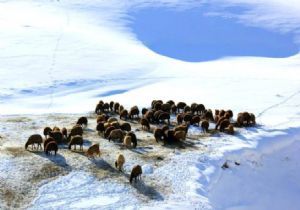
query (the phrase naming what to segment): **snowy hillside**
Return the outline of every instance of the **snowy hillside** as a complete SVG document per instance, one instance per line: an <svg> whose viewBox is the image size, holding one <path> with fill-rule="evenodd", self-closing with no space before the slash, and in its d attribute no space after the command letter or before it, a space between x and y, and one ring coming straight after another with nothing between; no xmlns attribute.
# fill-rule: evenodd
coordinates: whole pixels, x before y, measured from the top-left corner
<svg viewBox="0 0 300 210"><path fill-rule="evenodd" d="M117 0L73 1L30 0L26 1L12 0L0 2L0 188L17 189L21 192L29 192L25 200L17 197L22 208L37 209L75 209L223 209L234 210L257 209L300 209L300 204L297 197L300 191L298 179L300 171L299 152L300 128L300 27L300 3L295 0L282 1L272 0L259 1L255 0L223 1L138 0L126 1ZM107 101L117 101L129 108L134 105L147 108L152 100L156 99L203 103L210 109L232 109L236 116L238 112L247 111L256 113L258 126L251 128L242 128L233 136L222 134L200 139L195 143L191 137L200 133L198 128L190 128L188 135L196 147L188 150L169 150L153 143L153 134L138 133L139 137L147 142L134 152L125 152L132 159L124 166L128 174L137 160L142 163L144 171L142 184L132 187L128 184L127 176L116 174L110 167L118 147L101 141L107 161L94 164L83 156L64 152L55 159L48 159L43 156L24 152L24 143L31 133L39 133L47 125L54 126L60 124L70 127L78 116L88 115L92 123L87 130L89 142L96 143L99 139L94 129L96 125L92 113L99 99ZM28 180L50 164L55 164L55 173L29 184ZM134 153L165 156L164 162L147 161ZM0 208L8 208L9 199L1 202ZM106 172L95 172L95 167L104 167ZM0 191L0 200L11 196ZM230 166L225 171L220 167L227 161ZM36 159L30 170L25 167Z"/></svg>

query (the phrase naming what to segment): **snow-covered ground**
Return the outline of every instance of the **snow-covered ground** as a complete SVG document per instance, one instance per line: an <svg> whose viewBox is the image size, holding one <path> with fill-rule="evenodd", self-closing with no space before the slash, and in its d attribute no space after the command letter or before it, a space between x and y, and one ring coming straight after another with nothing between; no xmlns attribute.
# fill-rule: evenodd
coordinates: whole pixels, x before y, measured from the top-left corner
<svg viewBox="0 0 300 210"><path fill-rule="evenodd" d="M67 210L76 208L85 209L231 209L299 209L298 195L300 191L298 180L299 175L300 97L300 63L299 46L300 4L296 1L255 0L227 1L214 0L210 3L199 1L160 0L124 1L117 0L103 1L62 1L32 0L24 1L0 1L0 115L0 187L5 190L0 192L1 208L20 208L19 204L30 209L58 209L64 206ZM247 110L256 114L259 127L240 129L234 137L223 134L206 138L200 137L194 147L183 150L162 148L152 142L152 135L138 133L145 142L137 151L151 158L146 160L132 152L125 151L129 159L125 166L125 174L121 175L110 168L113 163L118 147L112 147L106 142L101 142L104 152L103 160L95 163L89 161L83 156L62 150L57 158L51 159L23 151L24 142L33 131L39 133L45 125L62 125L70 127L80 113L86 114L92 110L99 99L118 101L128 107L133 105L148 106L152 99L159 99L202 103L210 109L218 108L231 109L236 113ZM160 29L150 25L160 23L149 19L153 7L158 19L162 18L161 27L167 27L173 15L194 8L203 6L208 9L203 16L221 18L233 24L241 24L246 41L252 40L261 48L245 54L244 48L237 48L234 52L222 51L213 56L221 59L213 60L201 57L201 48L193 49L193 55L200 52L199 57L187 57L186 50L177 49L190 44L199 47L199 43L187 43L180 39L187 34L193 42L198 42L191 28L180 28L189 24L184 22L165 29L171 34L161 34L163 39L159 41ZM143 163L143 181L135 186L129 185L127 175L137 162ZM92 125L88 131L86 147L92 142L100 141ZM180 33L172 40L171 45L178 44L175 52L165 41L176 32L176 26L187 33ZM262 36L270 39L267 43L255 36L256 30L251 28L249 35L247 26L266 31ZM161 162L155 161L152 156L154 152L166 158ZM208 33L205 38L212 42L219 37ZM199 129L189 129L189 135L198 135ZM221 167L226 160L230 167L224 171ZM241 46L233 43L234 38L228 42L232 48ZM235 36L234 31L227 31L226 35ZM148 28L147 34L143 34L143 26ZM220 44L226 45L226 39L221 39ZM186 62L194 59L206 62ZM145 18L136 23L135 18ZM193 13L192 18L197 18L197 13ZM281 53L269 52L278 49ZM148 146L154 149L150 152Z"/></svg>

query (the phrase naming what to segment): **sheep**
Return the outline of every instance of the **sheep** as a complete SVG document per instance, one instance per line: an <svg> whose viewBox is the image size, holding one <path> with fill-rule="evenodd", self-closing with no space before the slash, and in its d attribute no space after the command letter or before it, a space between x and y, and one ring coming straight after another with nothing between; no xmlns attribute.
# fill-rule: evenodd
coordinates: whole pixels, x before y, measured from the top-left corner
<svg viewBox="0 0 300 210"><path fill-rule="evenodd" d="M86 128L88 124L88 120L87 117L80 117L77 122L76 124L83 126L83 124Z"/></svg>
<svg viewBox="0 0 300 210"><path fill-rule="evenodd" d="M75 147L75 151L76 149L76 145L79 145L80 146L80 150L83 151L83 140L82 136L78 135L72 137L70 142L69 143L68 148L70 151L73 144Z"/></svg>
<svg viewBox="0 0 300 210"><path fill-rule="evenodd" d="M145 118L141 118L140 122L142 126L142 129L146 129L145 128L149 131L150 130L150 126L149 121Z"/></svg>
<svg viewBox="0 0 300 210"><path fill-rule="evenodd" d="M106 115L104 114L100 114L102 115L98 115L96 121L97 123L102 122L106 122L107 120L106 119Z"/></svg>
<svg viewBox="0 0 300 210"><path fill-rule="evenodd" d="M171 104L171 112L175 114L177 113L177 107L174 103L172 106Z"/></svg>
<svg viewBox="0 0 300 210"><path fill-rule="evenodd" d="M113 117L110 118L106 121L109 123L118 122L118 119Z"/></svg>
<svg viewBox="0 0 300 210"><path fill-rule="evenodd" d="M46 139L49 135L49 132L53 130L49 127L45 127L43 133Z"/></svg>
<svg viewBox="0 0 300 210"><path fill-rule="evenodd" d="M164 135L164 131L160 128L155 128L154 132L154 136L157 143L160 141L158 140L162 140Z"/></svg>
<svg viewBox="0 0 300 210"><path fill-rule="evenodd" d="M154 105L154 110L159 111L157 110L162 110L162 103L160 102L156 102Z"/></svg>
<svg viewBox="0 0 300 210"><path fill-rule="evenodd" d="M103 122L99 122L96 127L96 131L97 129L99 136L101 132L102 133L105 131L104 124Z"/></svg>
<svg viewBox="0 0 300 210"><path fill-rule="evenodd" d="M131 136L127 135L124 137L123 144L124 146L128 148L131 148L131 142L132 144Z"/></svg>
<svg viewBox="0 0 300 210"><path fill-rule="evenodd" d="M117 101L115 104L114 102L114 106L113 109L115 113L117 113L119 109L120 105Z"/></svg>
<svg viewBox="0 0 300 210"><path fill-rule="evenodd" d="M64 127L63 126L61 133L62 133L64 138L67 139L67 129Z"/></svg>
<svg viewBox="0 0 300 210"><path fill-rule="evenodd" d="M111 113L113 111L114 103L112 100L109 104L110 109Z"/></svg>
<svg viewBox="0 0 300 210"><path fill-rule="evenodd" d="M115 129L111 131L108 138L110 140L108 141L113 140L119 139L120 143L121 142L124 136L124 132L120 129Z"/></svg>
<svg viewBox="0 0 300 210"><path fill-rule="evenodd" d="M187 105L185 106L183 111L185 112L183 113L191 112L191 107Z"/></svg>
<svg viewBox="0 0 300 210"><path fill-rule="evenodd" d="M219 115L220 111L221 110L215 109L215 116Z"/></svg>
<svg viewBox="0 0 300 210"><path fill-rule="evenodd" d="M233 116L233 111L229 109L229 110L226 111L226 113L228 113L230 118L234 117Z"/></svg>
<svg viewBox="0 0 300 210"><path fill-rule="evenodd" d="M223 121L227 119L228 121L230 118L230 114L229 113L225 113L225 115L224 116L219 118L216 124L215 130L216 128L216 131L222 122Z"/></svg>
<svg viewBox="0 0 300 210"><path fill-rule="evenodd" d="M207 120L203 120L201 123L202 132L204 133L208 132L209 126L209 121Z"/></svg>
<svg viewBox="0 0 300 210"><path fill-rule="evenodd" d="M102 112L103 112L103 103L100 103L100 102L96 105L95 112L97 114L98 114Z"/></svg>
<svg viewBox="0 0 300 210"><path fill-rule="evenodd" d="M183 131L176 131L174 134L174 139L178 141L183 140L187 139L186 138L186 133Z"/></svg>
<svg viewBox="0 0 300 210"><path fill-rule="evenodd" d="M191 110L194 115L194 113L199 114L203 114L205 110L205 106L202 104L193 103L191 106Z"/></svg>
<svg viewBox="0 0 300 210"><path fill-rule="evenodd" d="M178 113L176 117L177 123L178 125L182 124L183 120L183 115L179 113L179 115Z"/></svg>
<svg viewBox="0 0 300 210"><path fill-rule="evenodd" d="M177 107L177 111L180 112L180 110L183 110L186 105L186 103L182 102L178 102L176 106Z"/></svg>
<svg viewBox="0 0 300 210"><path fill-rule="evenodd" d="M110 106L108 103L104 103L103 106L103 112L109 112Z"/></svg>
<svg viewBox="0 0 300 210"><path fill-rule="evenodd" d="M58 150L58 147L56 142L54 141L52 141L47 144L45 149L44 150L46 154L47 155L51 154L52 151L54 151L55 156Z"/></svg>
<svg viewBox="0 0 300 210"><path fill-rule="evenodd" d="M187 122L185 123L191 122L191 121L193 117L193 115L192 114L188 112L189 113L185 113L183 116L183 121Z"/></svg>
<svg viewBox="0 0 300 210"><path fill-rule="evenodd" d="M125 109L123 109L120 113L120 119L122 119L127 120L128 116L128 111Z"/></svg>
<svg viewBox="0 0 300 210"><path fill-rule="evenodd" d="M115 162L115 167L118 168L119 171L122 171L123 166L125 162L125 157L121 154L120 154L117 156L117 160Z"/></svg>
<svg viewBox="0 0 300 210"><path fill-rule="evenodd" d="M190 125L194 125L197 124L199 127L200 120L200 116L196 115L197 116L193 116L190 123L192 124Z"/></svg>
<svg viewBox="0 0 300 210"><path fill-rule="evenodd" d="M130 110L128 114L129 118L130 119L134 119L132 118L136 116L136 118L139 118L139 114L140 112L137 106L133 106Z"/></svg>
<svg viewBox="0 0 300 210"><path fill-rule="evenodd" d="M163 136L164 141L164 145L168 143L171 144L169 143L173 143L175 138L174 137L175 131L173 130L166 130L164 133L164 138Z"/></svg>
<svg viewBox="0 0 300 210"><path fill-rule="evenodd" d="M142 115L144 116L148 111L148 109L146 108L142 108Z"/></svg>
<svg viewBox="0 0 300 210"><path fill-rule="evenodd" d="M222 117L224 116L226 112L224 111L226 110L221 109L223 110L220 110L219 116Z"/></svg>
<svg viewBox="0 0 300 210"><path fill-rule="evenodd" d="M161 110L165 112L170 113L171 109L171 105L168 103L163 104L161 106Z"/></svg>
<svg viewBox="0 0 300 210"><path fill-rule="evenodd" d="M48 143L54 141L55 143L55 139L51 137L47 138L44 142L44 152L46 148L46 147Z"/></svg>
<svg viewBox="0 0 300 210"><path fill-rule="evenodd" d="M129 123L125 122L120 124L120 128L124 131L129 131L127 132L131 131L131 125Z"/></svg>
<svg viewBox="0 0 300 210"><path fill-rule="evenodd" d="M186 124L188 125L182 125L176 126L174 130L177 131L183 131L187 133L188 133L188 129L190 124Z"/></svg>
<svg viewBox="0 0 300 210"><path fill-rule="evenodd" d="M53 132L49 132L49 136L55 139L56 143L58 144L62 143L63 139L63 134L59 131L51 131Z"/></svg>
<svg viewBox="0 0 300 210"><path fill-rule="evenodd" d="M104 138L108 138L111 132L111 131L115 130L115 127L111 126L110 125L107 129L106 127L104 134Z"/></svg>
<svg viewBox="0 0 300 210"><path fill-rule="evenodd" d="M230 124L227 128L226 130L228 134L233 135L234 135L234 128L232 124Z"/></svg>
<svg viewBox="0 0 300 210"><path fill-rule="evenodd" d="M144 116L144 118L146 118L149 122L153 122L154 120L154 112L152 110L148 110Z"/></svg>
<svg viewBox="0 0 300 210"><path fill-rule="evenodd" d="M89 147L86 153L86 155L89 159L90 157L94 158L94 155L98 155L99 158L100 156L100 152L99 143L95 144Z"/></svg>
<svg viewBox="0 0 300 210"><path fill-rule="evenodd" d="M220 132L224 132L225 128L226 128L230 125L230 121L227 119L223 120L220 124Z"/></svg>
<svg viewBox="0 0 300 210"><path fill-rule="evenodd" d="M116 129L120 129L120 125L119 122L115 121L111 123L111 126L115 127Z"/></svg>
<svg viewBox="0 0 300 210"><path fill-rule="evenodd" d="M204 119L212 121L214 121L214 119L212 111L209 109L207 110L205 110L204 113L203 113L201 118Z"/></svg>
<svg viewBox="0 0 300 210"><path fill-rule="evenodd" d="M60 132L60 128L56 126L54 126L52 130L54 132Z"/></svg>
<svg viewBox="0 0 300 210"><path fill-rule="evenodd" d="M250 123L253 125L257 124L256 123L256 118L254 114L252 113L250 113Z"/></svg>
<svg viewBox="0 0 300 210"><path fill-rule="evenodd" d="M78 135L82 136L83 134L83 128L79 125L75 125L71 130L68 137L68 139L69 141L71 137L74 136Z"/></svg>
<svg viewBox="0 0 300 210"><path fill-rule="evenodd" d="M133 148L136 148L137 146L137 138L134 132L131 131L127 133L126 136L130 136L131 137L132 145L133 143Z"/></svg>
<svg viewBox="0 0 300 210"><path fill-rule="evenodd" d="M170 106L174 105L176 103L172 100L170 100L165 103L170 104Z"/></svg>
<svg viewBox="0 0 300 210"><path fill-rule="evenodd" d="M30 136L27 141L25 145L25 147L26 151L29 145L32 145L32 149L36 147L33 145L37 144L37 146L38 144L37 149L39 149L39 146L42 150L42 146L41 144L43 143L43 139L41 135L39 134L34 134Z"/></svg>
<svg viewBox="0 0 300 210"><path fill-rule="evenodd" d="M153 100L151 104L151 108L154 109L156 103L164 104L163 103L163 101L161 100Z"/></svg>
<svg viewBox="0 0 300 210"><path fill-rule="evenodd" d="M121 112L124 110L124 106L122 105L120 105L118 111L118 112L121 116Z"/></svg>
<svg viewBox="0 0 300 210"><path fill-rule="evenodd" d="M158 121L160 121L164 122L166 119L168 122L169 125L170 123L170 114L166 112L161 112L158 117Z"/></svg>
<svg viewBox="0 0 300 210"><path fill-rule="evenodd" d="M142 171L142 169L140 165L135 165L137 166L134 166L131 172L130 179L130 183L132 183L132 181L134 178L136 182L138 180L136 179L141 179Z"/></svg>
<svg viewBox="0 0 300 210"><path fill-rule="evenodd" d="M251 115L247 112L242 112L244 113L239 113L237 119L237 124L240 126L248 126L250 123L251 119ZM245 123L246 121L246 125Z"/></svg>
<svg viewBox="0 0 300 210"><path fill-rule="evenodd" d="M158 110L154 112L153 117L153 121L157 123L159 123L159 115L164 112L162 110Z"/></svg>

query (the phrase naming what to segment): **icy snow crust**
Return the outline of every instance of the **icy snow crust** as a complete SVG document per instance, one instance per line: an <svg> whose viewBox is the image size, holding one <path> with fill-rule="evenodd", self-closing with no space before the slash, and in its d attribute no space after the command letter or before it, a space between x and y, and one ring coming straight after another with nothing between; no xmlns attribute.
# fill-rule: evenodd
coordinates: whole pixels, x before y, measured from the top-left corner
<svg viewBox="0 0 300 210"><path fill-rule="evenodd" d="M231 57L209 62L197 63L184 62L159 55L147 48L130 29L131 11L155 6L182 10L201 5L200 1L172 1L168 0L148 1L15 1L0 1L0 98L0 109L2 115L0 119L0 200L0 208L59 209L221 209L235 210L256 209L300 209L298 198L300 187L297 181L299 176L300 94L299 54L286 58ZM57 157L46 158L44 154L24 152L24 143L31 133L40 133L45 125L70 127L81 114L65 114L91 112L100 98L106 101L118 101L128 108L133 105L148 106L152 99L158 99L204 103L205 107L231 109L236 113L247 110L256 114L258 126L254 128L239 129L234 137L222 134L206 137L200 136L200 129L192 127L189 131L187 142L194 146L184 150L177 148L163 148L155 143L151 133L136 132L141 144L135 151L124 151L126 159L123 173L116 172L113 166L116 154L120 152L119 147L100 138L95 131L95 116L88 114L91 123L86 131L84 149L99 141L103 153L100 159L91 162L83 155L61 149ZM223 9L244 5L247 10L231 11L210 11L209 15L233 19L240 23L282 33L292 34L295 44L299 44L300 4L296 1L230 1L211 1ZM141 164L144 171L142 182L130 185L127 179L134 164ZM229 162L229 169L220 169L225 161ZM157 161L158 154L165 158L161 161Z"/></svg>

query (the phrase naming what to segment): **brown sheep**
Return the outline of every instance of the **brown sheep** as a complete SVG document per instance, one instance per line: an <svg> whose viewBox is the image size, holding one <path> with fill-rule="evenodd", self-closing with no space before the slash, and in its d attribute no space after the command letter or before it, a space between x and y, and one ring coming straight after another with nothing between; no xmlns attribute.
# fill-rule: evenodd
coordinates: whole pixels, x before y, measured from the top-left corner
<svg viewBox="0 0 300 210"><path fill-rule="evenodd" d="M159 123L159 117L161 113L165 113L161 110L158 110L154 112L153 117L153 121L157 123Z"/></svg>
<svg viewBox="0 0 300 210"><path fill-rule="evenodd" d="M251 117L249 113L247 112L242 112L244 113L239 113L237 119L237 124L240 126L246 126L250 125Z"/></svg>
<svg viewBox="0 0 300 210"><path fill-rule="evenodd" d="M227 119L223 120L220 124L220 132L224 132L225 128L226 128L230 125L230 121Z"/></svg>
<svg viewBox="0 0 300 210"><path fill-rule="evenodd" d="M228 121L230 119L230 115L227 113L226 112L224 116L219 118L216 124L216 125L215 129L219 129L218 128L222 122L223 121L227 119Z"/></svg>
<svg viewBox="0 0 300 210"><path fill-rule="evenodd" d="M60 128L56 126L54 126L52 130L54 132L60 132Z"/></svg>
<svg viewBox="0 0 300 210"><path fill-rule="evenodd" d="M118 112L121 116L121 112L124 110L124 106L122 105L120 105L118 111Z"/></svg>
<svg viewBox="0 0 300 210"><path fill-rule="evenodd" d="M128 114L129 118L129 119L133 119L135 116L138 120L139 117L139 114L140 112L137 106L133 106L130 110Z"/></svg>
<svg viewBox="0 0 300 210"><path fill-rule="evenodd" d="M182 125L176 126L174 130L177 131L185 131L183 132L188 133L189 124L185 125Z"/></svg>
<svg viewBox="0 0 300 210"><path fill-rule="evenodd" d="M54 154L55 156L58 150L58 147L56 142L54 141L52 141L47 144L45 149L44 150L46 154L47 155L51 154L52 151L54 151Z"/></svg>
<svg viewBox="0 0 300 210"><path fill-rule="evenodd" d="M229 116L231 119L233 116L233 111L229 109L230 110L228 110L225 112L230 115Z"/></svg>
<svg viewBox="0 0 300 210"><path fill-rule="evenodd" d="M170 114L166 112L161 112L158 117L158 122L162 121L163 123L166 119L168 123L169 126L170 124Z"/></svg>
<svg viewBox="0 0 300 210"><path fill-rule="evenodd" d="M168 103L163 104L161 106L161 110L165 112L170 113L171 109L171 105Z"/></svg>
<svg viewBox="0 0 300 210"><path fill-rule="evenodd" d="M199 126L200 120L200 116L196 115L197 116L193 116L190 123L192 124L190 125L195 125L195 124Z"/></svg>
<svg viewBox="0 0 300 210"><path fill-rule="evenodd" d="M123 109L120 113L120 119L122 119L127 120L128 116L128 111L125 109Z"/></svg>
<svg viewBox="0 0 300 210"><path fill-rule="evenodd" d="M230 124L227 128L226 130L228 134L233 135L234 135L234 128L232 124Z"/></svg>
<svg viewBox="0 0 300 210"><path fill-rule="evenodd" d="M106 122L106 115L104 114L100 114L102 115L98 115L96 121L97 123L102 122Z"/></svg>
<svg viewBox="0 0 300 210"><path fill-rule="evenodd" d="M111 132L111 131L115 130L115 127L111 126L110 125L107 129L106 127L104 134L104 138L108 138Z"/></svg>
<svg viewBox="0 0 300 210"><path fill-rule="evenodd" d="M177 107L174 103L171 107L171 112L175 114L177 113Z"/></svg>
<svg viewBox="0 0 300 210"><path fill-rule="evenodd" d="M120 129L115 129L111 131L109 137L108 136L109 141L112 140L120 139L118 140L121 142L124 136L124 132Z"/></svg>
<svg viewBox="0 0 300 210"><path fill-rule="evenodd" d="M162 104L163 104L163 101L161 100L153 100L151 104L151 108L154 109L155 108L155 104L159 103Z"/></svg>
<svg viewBox="0 0 300 210"><path fill-rule="evenodd" d="M134 178L136 182L137 179L141 179L142 171L142 169L140 165L137 165L133 167L130 177L130 182L131 184Z"/></svg>
<svg viewBox="0 0 300 210"><path fill-rule="evenodd" d="M117 101L115 104L114 102L114 105L113 109L116 114L119 110L120 105Z"/></svg>
<svg viewBox="0 0 300 210"><path fill-rule="evenodd" d="M83 124L86 128L88 124L88 120L87 117L80 117L77 122L76 124L83 126Z"/></svg>
<svg viewBox="0 0 300 210"><path fill-rule="evenodd" d="M110 107L109 103L104 103L103 106L103 112L109 112Z"/></svg>
<svg viewBox="0 0 300 210"><path fill-rule="evenodd" d="M110 109L111 113L113 111L114 103L112 100L109 104Z"/></svg>
<svg viewBox="0 0 300 210"><path fill-rule="evenodd" d="M204 113L205 109L205 106L202 104L193 103L191 106L191 110L193 114L197 113L195 114L200 114L200 115Z"/></svg>
<svg viewBox="0 0 300 210"><path fill-rule="evenodd" d="M68 140L70 140L72 136L80 135L81 137L83 134L83 128L79 125L75 125L71 130L68 137Z"/></svg>
<svg viewBox="0 0 300 210"><path fill-rule="evenodd" d="M100 103L100 102L96 105L95 112L97 114L98 114L102 112L103 112L103 103Z"/></svg>
<svg viewBox="0 0 300 210"><path fill-rule="evenodd" d="M250 113L250 123L253 125L257 124L256 123L256 118L254 114L252 113Z"/></svg>
<svg viewBox="0 0 300 210"><path fill-rule="evenodd" d="M116 129L120 129L120 125L119 122L115 121L111 123L111 126L115 127Z"/></svg>
<svg viewBox="0 0 300 210"><path fill-rule="evenodd" d="M131 148L131 142L132 144L131 136L127 135L124 137L123 144L124 146L128 148Z"/></svg>
<svg viewBox="0 0 300 210"><path fill-rule="evenodd" d="M55 139L55 140L57 144L61 144L63 141L63 134L59 131L53 131L55 132L51 131L53 132L49 132L49 136Z"/></svg>
<svg viewBox="0 0 300 210"><path fill-rule="evenodd" d="M157 143L160 141L158 140L162 140L164 135L164 131L160 128L155 128L154 132L154 136Z"/></svg>
<svg viewBox="0 0 300 210"><path fill-rule="evenodd" d="M185 140L186 138L186 133L183 131L176 131L174 135L175 140L180 141L181 140Z"/></svg>
<svg viewBox="0 0 300 210"><path fill-rule="evenodd" d="M132 145L133 143L133 148L136 148L137 146L137 138L134 132L132 131L128 132L126 135L131 137Z"/></svg>
<svg viewBox="0 0 300 210"><path fill-rule="evenodd" d="M64 127L63 127L61 132L64 138L67 139L67 129Z"/></svg>
<svg viewBox="0 0 300 210"><path fill-rule="evenodd" d="M154 112L152 110L148 110L144 116L144 118L146 118L149 122L153 122L154 120L153 116L154 118Z"/></svg>
<svg viewBox="0 0 300 210"><path fill-rule="evenodd" d="M49 127L45 127L43 133L46 139L49 135L49 132L53 130Z"/></svg>
<svg viewBox="0 0 300 210"><path fill-rule="evenodd" d="M76 145L79 145L80 146L80 150L83 151L83 140L82 136L78 135L72 137L70 142L69 143L68 149L71 150L72 145L73 145L75 146L75 150L76 150Z"/></svg>
<svg viewBox="0 0 300 210"><path fill-rule="evenodd" d="M99 158L100 156L100 152L99 143L95 144L89 147L86 153L87 157L90 158L90 157L94 158L94 155L98 155Z"/></svg>
<svg viewBox="0 0 300 210"><path fill-rule="evenodd" d="M109 123L118 122L118 119L114 117L110 117L107 121Z"/></svg>
<svg viewBox="0 0 300 210"><path fill-rule="evenodd" d="M117 160L115 162L115 167L118 168L119 171L122 171L123 166L125 162L125 157L121 154L120 154L117 156Z"/></svg>
<svg viewBox="0 0 300 210"><path fill-rule="evenodd" d="M185 123L190 123L193 117L193 116L189 111L187 114L186 112L183 116L183 121L187 122Z"/></svg>
<svg viewBox="0 0 300 210"><path fill-rule="evenodd" d="M215 116L219 115L220 111L221 110L215 109Z"/></svg>
<svg viewBox="0 0 300 210"><path fill-rule="evenodd" d="M191 112L191 107L187 105L184 107L184 113Z"/></svg>
<svg viewBox="0 0 300 210"><path fill-rule="evenodd" d="M178 102L176 106L177 108L177 112L180 112L181 109L182 111L187 104L183 102Z"/></svg>
<svg viewBox="0 0 300 210"><path fill-rule="evenodd" d="M25 149L27 150L28 146L31 145L32 145L32 149L35 148L35 144L37 144L37 149L39 149L39 146L42 150L42 146L41 144L43 143L43 139L41 135L39 134L34 134L30 136L27 141L25 145Z"/></svg>
<svg viewBox="0 0 300 210"><path fill-rule="evenodd" d="M156 102L154 105L154 110L159 111L157 110L162 110L162 103L160 102Z"/></svg>
<svg viewBox="0 0 300 210"><path fill-rule="evenodd" d="M148 111L148 109L146 108L142 108L142 115L144 116Z"/></svg>
<svg viewBox="0 0 300 210"><path fill-rule="evenodd" d="M44 152L45 150L45 149L48 143L54 141L55 143L55 139L51 137L47 138L44 142Z"/></svg>
<svg viewBox="0 0 300 210"><path fill-rule="evenodd" d="M164 145L166 144L170 144L174 143L175 138L174 137L175 131L173 130L166 130L164 133L164 138L163 136L164 141Z"/></svg>
<svg viewBox="0 0 300 210"><path fill-rule="evenodd" d="M214 119L213 115L212 110L208 109L209 110L205 110L201 118L207 120L209 120L213 122L214 120Z"/></svg>
<svg viewBox="0 0 300 210"><path fill-rule="evenodd" d="M170 106L174 105L176 103L172 100L170 100L165 103L170 104Z"/></svg>
<svg viewBox="0 0 300 210"><path fill-rule="evenodd" d="M225 110L222 109L221 111L220 109L219 116L222 117L225 115L225 112L226 114Z"/></svg>
<svg viewBox="0 0 300 210"><path fill-rule="evenodd" d="M209 121L207 120L203 120L201 123L202 132L205 133L207 133L209 128Z"/></svg>
<svg viewBox="0 0 300 210"><path fill-rule="evenodd" d="M104 124L103 122L99 122L96 127L96 131L97 130L99 135L105 131Z"/></svg>
<svg viewBox="0 0 300 210"><path fill-rule="evenodd" d="M124 122L120 124L120 128L124 131L128 131L127 132L131 131L131 125L129 123L125 122Z"/></svg>
<svg viewBox="0 0 300 210"><path fill-rule="evenodd" d="M178 113L176 117L177 123L178 125L182 124L183 120L183 115L179 113L179 115Z"/></svg>
<svg viewBox="0 0 300 210"><path fill-rule="evenodd" d="M145 128L149 131L150 130L150 126L149 121L145 118L141 118L140 122L142 126L142 129L146 129Z"/></svg>

